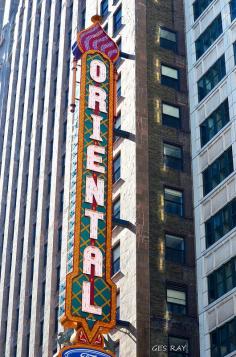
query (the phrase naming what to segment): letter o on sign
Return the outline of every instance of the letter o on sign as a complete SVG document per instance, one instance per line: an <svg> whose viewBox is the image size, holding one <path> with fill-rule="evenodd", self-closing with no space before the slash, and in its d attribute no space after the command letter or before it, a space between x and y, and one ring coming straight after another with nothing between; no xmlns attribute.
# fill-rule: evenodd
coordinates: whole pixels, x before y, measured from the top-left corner
<svg viewBox="0 0 236 357"><path fill-rule="evenodd" d="M93 60L90 65L90 75L92 79L98 83L101 83L105 81L106 79L106 67L104 63L102 61L98 60Z"/></svg>

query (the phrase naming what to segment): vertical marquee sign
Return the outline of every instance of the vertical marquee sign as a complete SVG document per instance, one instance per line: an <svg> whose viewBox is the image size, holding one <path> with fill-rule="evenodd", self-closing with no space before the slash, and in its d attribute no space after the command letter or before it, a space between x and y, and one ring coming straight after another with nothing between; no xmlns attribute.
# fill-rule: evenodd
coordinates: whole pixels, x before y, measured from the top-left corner
<svg viewBox="0 0 236 357"><path fill-rule="evenodd" d="M73 328L77 331L76 346L61 350L61 356L80 356L80 349L87 347L94 351L94 347L98 353L93 356L111 356L103 351L103 334L109 332L116 325L116 288L111 279L111 242L112 220L112 182L113 126L116 97L116 75L114 64L120 54L117 46L101 27L98 16L94 16L92 26L78 34L77 42L73 47L73 52L75 56L75 63L81 56L81 74L79 119L78 134L76 184L74 207L75 215L73 241L73 253L71 267L67 273L65 291L65 305L64 314L61 318L62 326ZM73 93L77 92L74 83ZM71 239L67 241L71 243Z"/></svg>

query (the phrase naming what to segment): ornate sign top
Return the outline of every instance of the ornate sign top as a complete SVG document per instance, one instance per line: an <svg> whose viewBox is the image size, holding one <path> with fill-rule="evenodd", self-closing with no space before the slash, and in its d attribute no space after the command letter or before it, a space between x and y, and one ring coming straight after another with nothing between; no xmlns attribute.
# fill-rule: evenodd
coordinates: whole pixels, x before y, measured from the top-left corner
<svg viewBox="0 0 236 357"><path fill-rule="evenodd" d="M107 34L102 27L98 21L93 24L93 25L86 29L78 33L77 41L74 45L72 49L74 55L76 59L80 58L82 54L90 50L98 51L104 54L114 63L118 59L119 55L119 49L117 45Z"/></svg>

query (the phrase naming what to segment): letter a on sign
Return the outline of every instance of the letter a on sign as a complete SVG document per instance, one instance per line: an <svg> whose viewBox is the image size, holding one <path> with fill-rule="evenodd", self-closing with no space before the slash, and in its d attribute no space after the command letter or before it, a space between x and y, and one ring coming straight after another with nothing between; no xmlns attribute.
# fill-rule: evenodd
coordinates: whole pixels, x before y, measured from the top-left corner
<svg viewBox="0 0 236 357"><path fill-rule="evenodd" d="M81 78L73 82L76 89L77 83L81 83L79 90L75 89L73 93L80 93L80 101L79 116L77 110L74 111L74 122L78 120L78 124L74 125L77 131L78 143L74 142L73 151L73 159L77 155L76 165L73 160L71 175L72 179L68 244L68 261L64 302L64 310L62 306L61 322L65 328L83 329L84 340L92 347L94 341L115 327L116 321L116 287L111 278L111 242L112 220L112 175L113 127L116 98L116 72L114 64L119 56L119 50L116 44L103 30L98 20L94 20L94 25L78 34L77 42L73 47L74 54L78 59L81 54ZM83 357L88 355L104 357L113 356L100 351L78 349L72 350L66 349L61 356L67 356ZM76 188L74 178L76 172Z"/></svg>

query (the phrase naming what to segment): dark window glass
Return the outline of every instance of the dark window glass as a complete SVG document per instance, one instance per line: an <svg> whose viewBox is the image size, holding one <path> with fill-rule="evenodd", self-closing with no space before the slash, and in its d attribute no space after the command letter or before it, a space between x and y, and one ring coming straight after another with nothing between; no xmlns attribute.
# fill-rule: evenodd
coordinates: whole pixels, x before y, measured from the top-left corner
<svg viewBox="0 0 236 357"><path fill-rule="evenodd" d="M231 147L226 151L209 166L203 173L203 186L204 196L208 193L227 177L229 175L233 172L233 162L232 149Z"/></svg>
<svg viewBox="0 0 236 357"><path fill-rule="evenodd" d="M230 5L231 20L233 21L236 17L236 0L231 0Z"/></svg>
<svg viewBox="0 0 236 357"><path fill-rule="evenodd" d="M164 143L164 163L165 167L166 167L177 170L182 170L182 150L180 147L173 145Z"/></svg>
<svg viewBox="0 0 236 357"><path fill-rule="evenodd" d="M174 190L169 188L165 188L164 192L164 196L165 212L168 214L174 214L179 216L183 216L183 193L180 191Z"/></svg>
<svg viewBox="0 0 236 357"><path fill-rule="evenodd" d="M82 12L81 19L81 28L84 29L85 28L86 16L86 10L85 8Z"/></svg>
<svg viewBox="0 0 236 357"><path fill-rule="evenodd" d="M121 112L119 112L116 117L115 122L114 128L117 129L121 129Z"/></svg>
<svg viewBox="0 0 236 357"><path fill-rule="evenodd" d="M108 0L102 0L101 5L101 16L104 17L108 14Z"/></svg>
<svg viewBox="0 0 236 357"><path fill-rule="evenodd" d="M179 70L165 65L161 65L161 84L165 85L174 89L179 90Z"/></svg>
<svg viewBox="0 0 236 357"><path fill-rule="evenodd" d="M117 82L117 98L119 99L121 96L121 74L119 74Z"/></svg>
<svg viewBox="0 0 236 357"><path fill-rule="evenodd" d="M184 264L185 260L185 248L184 239L181 237L176 236L168 234L166 234L165 237L165 256L166 260L170 261L174 263L180 264Z"/></svg>
<svg viewBox="0 0 236 357"><path fill-rule="evenodd" d="M120 198L118 198L113 204L113 217L118 218L120 218Z"/></svg>
<svg viewBox="0 0 236 357"><path fill-rule="evenodd" d="M208 6L213 0L196 0L193 5L194 15L194 16L195 21Z"/></svg>
<svg viewBox="0 0 236 357"><path fill-rule="evenodd" d="M64 191L63 189L60 193L60 204L59 207L61 213L63 210L64 195Z"/></svg>
<svg viewBox="0 0 236 357"><path fill-rule="evenodd" d="M114 36L121 28L122 24L122 7L120 6L114 14L113 19L113 32Z"/></svg>
<svg viewBox="0 0 236 357"><path fill-rule="evenodd" d="M160 28L160 46L166 49L173 50L171 51L177 52L177 37L176 32L170 30L165 28Z"/></svg>
<svg viewBox="0 0 236 357"><path fill-rule="evenodd" d="M225 59L224 55L218 59L208 70L201 78L198 82L198 98L200 102L221 80L225 75L226 74Z"/></svg>
<svg viewBox="0 0 236 357"><path fill-rule="evenodd" d="M222 326L213 331L210 335L211 339L211 356L214 357L223 357L232 352L236 350L236 318L233 319Z"/></svg>
<svg viewBox="0 0 236 357"><path fill-rule="evenodd" d="M206 29L198 38L195 43L196 51L196 57L197 59L201 57L220 35L222 32L222 24L221 13L217 18L213 20L213 21Z"/></svg>
<svg viewBox="0 0 236 357"><path fill-rule="evenodd" d="M180 111L179 107L178 107L164 103L162 105L162 121L163 125L165 125L169 127L173 127L179 129L181 126Z"/></svg>
<svg viewBox="0 0 236 357"><path fill-rule="evenodd" d="M39 338L40 336L40 340L39 343L40 341L40 346L42 346L43 340L43 335L44 321L41 321L40 324L40 334Z"/></svg>
<svg viewBox="0 0 236 357"><path fill-rule="evenodd" d="M206 119L200 126L201 141L201 145L203 146L215 136L229 121L230 120L229 113L228 99L227 99L207 118Z"/></svg>
<svg viewBox="0 0 236 357"><path fill-rule="evenodd" d="M44 267L46 267L47 263L47 246L48 248L47 243L45 243L44 248L44 260L43 264L44 262Z"/></svg>
<svg viewBox="0 0 236 357"><path fill-rule="evenodd" d="M120 320L120 293L117 293L116 302L116 320Z"/></svg>
<svg viewBox="0 0 236 357"><path fill-rule="evenodd" d="M58 251L60 252L61 251L62 239L62 228L61 226L58 230Z"/></svg>
<svg viewBox="0 0 236 357"><path fill-rule="evenodd" d="M115 246L112 250L112 275L113 275L119 271L120 271L120 245Z"/></svg>
<svg viewBox="0 0 236 357"><path fill-rule="evenodd" d="M169 354L167 355L170 357L185 357L190 356L189 353L189 342L187 339L171 336L169 336L168 346L169 350ZM179 351L180 347L181 345L181 351ZM176 352L177 351L179 352Z"/></svg>
<svg viewBox="0 0 236 357"><path fill-rule="evenodd" d="M177 290L179 289L169 287L168 289L167 287L167 307L169 312L175 314L181 315L185 315L187 310L186 307L186 291L182 290Z"/></svg>
<svg viewBox="0 0 236 357"><path fill-rule="evenodd" d="M236 287L236 258L234 258L228 262L208 276L208 289L209 303L213 302L214 301L229 291Z"/></svg>
<svg viewBox="0 0 236 357"><path fill-rule="evenodd" d="M120 163L121 165L121 156L120 154L114 159L113 168L113 183L117 182L120 178L121 172Z"/></svg>
<svg viewBox="0 0 236 357"><path fill-rule="evenodd" d="M221 238L236 226L236 199L234 199L225 206L214 215L208 220L207 220L205 224L206 240L206 246L209 247Z"/></svg>
<svg viewBox="0 0 236 357"><path fill-rule="evenodd" d="M235 41L233 45L234 55L234 61L236 65L236 43Z"/></svg>

